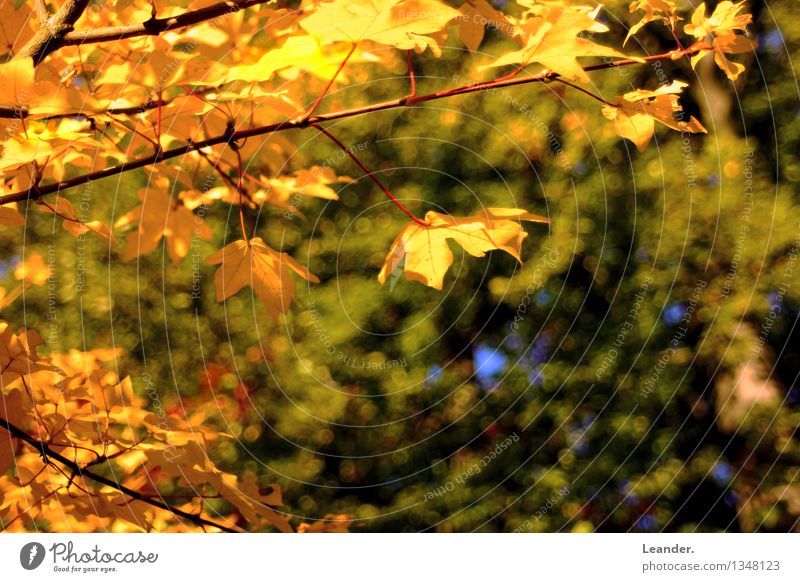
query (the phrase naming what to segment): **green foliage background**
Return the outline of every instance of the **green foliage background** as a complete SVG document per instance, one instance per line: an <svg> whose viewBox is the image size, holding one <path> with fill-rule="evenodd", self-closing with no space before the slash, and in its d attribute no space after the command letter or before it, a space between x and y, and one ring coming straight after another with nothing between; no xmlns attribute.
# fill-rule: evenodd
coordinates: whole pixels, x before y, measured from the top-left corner
<svg viewBox="0 0 800 582"><path fill-rule="evenodd" d="M800 61L800 26L788 1L753 5L758 46L741 81L731 85L706 62L694 73L687 62L660 62L665 78L685 80L693 87L683 104L709 128L709 136L687 138L664 129L642 154L614 135L595 101L556 83L476 94L344 120L328 125L418 216L431 209L467 216L486 206L517 206L552 217L552 225L528 225L523 267L498 252L481 261L457 252L442 294L401 278L379 286L376 273L405 218L344 156L311 129L289 135L300 149L289 165L297 169L329 159L335 171L358 179L341 187L339 204L303 198L299 217L264 208L258 231L268 243L307 263L323 284L301 290L287 320L274 325L248 292L219 305L213 300L212 267L201 266L203 296L192 298L193 256L202 259L238 234L237 215L219 204L206 217L215 241L202 241L182 263L173 266L163 250L126 264L101 239L87 237L82 260L78 242L36 209L24 235L4 229L0 241L8 270L22 254L53 252L57 334L49 336L47 289L36 287L2 317L41 330L53 349L117 346L126 350L116 365L143 391L146 371L170 408L224 395L239 403L208 420L239 438L214 452L227 470L256 472L264 484L278 481L297 523L342 513L355 517L354 531L796 531L800 509L797 429L800 419L798 336L799 270L789 271L792 246L800 235L797 183L800 179L798 89L792 67ZM331 95L322 107L339 108L396 97L407 90L403 62L393 71L356 64L350 72L352 85ZM145 174L131 174L67 193L90 200L92 217L111 222L134 206ZM451 40L441 60L415 56L420 93L441 89L477 75L464 49ZM659 69L645 65L592 74L596 91L609 98L636 87L655 88ZM653 54L672 48L669 32L653 23L634 48ZM605 44L620 44L629 18L626 3L611 2L606 14L615 32ZM760 352L757 340L776 305L781 308ZM499 50L500 36L492 33L483 51ZM745 182L752 173L752 211L748 211ZM77 288L79 264L86 267L86 288ZM749 361L753 376L734 381ZM679 331L691 305L686 333ZM488 464L481 461L505 442Z"/></svg>

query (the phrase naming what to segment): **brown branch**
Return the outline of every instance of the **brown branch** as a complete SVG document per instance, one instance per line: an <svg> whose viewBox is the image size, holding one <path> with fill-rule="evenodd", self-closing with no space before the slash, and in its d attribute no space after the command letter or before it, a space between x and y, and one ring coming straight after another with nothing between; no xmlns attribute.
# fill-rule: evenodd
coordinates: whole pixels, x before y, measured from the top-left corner
<svg viewBox="0 0 800 582"><path fill-rule="evenodd" d="M190 95L198 97L206 93L214 91L218 87L210 87L199 89L192 89L189 93L179 94L175 98L150 99L139 105L133 106L111 108L99 111L87 112L76 111L43 115L36 115L36 120L43 121L71 118L78 118L88 120L107 115L136 115L170 104L176 99ZM24 108L4 106L0 108L0 119L25 119L31 116L30 110Z"/></svg>
<svg viewBox="0 0 800 582"><path fill-rule="evenodd" d="M293 120L236 131L228 131L224 134L163 151L101 170L53 183L0 196L0 205L27 200L34 200L44 195L50 194L139 168L145 167L208 147L287 130L305 128L314 124L403 107L414 104L484 91L538 82L549 82L559 78L560 74L548 70L532 77L514 78L475 83L412 98L405 97L369 105L316 115L308 119ZM588 72L656 61L672 59L674 55L689 56L706 49L706 46L692 46L683 51L677 51L635 59L626 59L588 66L582 69Z"/></svg>
<svg viewBox="0 0 800 582"><path fill-rule="evenodd" d="M98 28L90 30L81 30L68 32L59 40L59 47L116 41L141 36L156 36L168 31L187 27L207 21L257 5L266 3L272 0L229 0L223 2L168 18L152 18L144 23Z"/></svg>
<svg viewBox="0 0 800 582"><path fill-rule="evenodd" d="M416 95L416 82L412 59L412 52L409 48L406 53L408 72L410 83L410 91L408 97L413 99Z"/></svg>
<svg viewBox="0 0 800 582"><path fill-rule="evenodd" d="M580 86L560 78L554 80L568 86L591 97L607 106L619 107L609 102L602 97Z"/></svg>
<svg viewBox="0 0 800 582"><path fill-rule="evenodd" d="M34 447L42 456L46 463L51 463L50 459L54 459L73 472L73 473L111 487L125 494L134 499L158 508L166 510L198 525L214 527L226 532L237 533L236 530L182 510L156 499L151 498L101 475L94 473L70 459L53 450L44 443L33 437L15 425L0 416L0 426L16 437Z"/></svg>
<svg viewBox="0 0 800 582"><path fill-rule="evenodd" d="M35 0L34 2L35 8L40 25L44 25L49 18L51 14L45 0Z"/></svg>
<svg viewBox="0 0 800 582"><path fill-rule="evenodd" d="M45 57L62 46L63 37L72 30L75 23L81 16L88 5L89 0L64 0L63 4L53 16L42 22L38 31L34 36L21 50L17 57L31 57L37 66Z"/></svg>
<svg viewBox="0 0 800 582"><path fill-rule="evenodd" d="M302 121L311 118L320 104L351 57L357 48L357 42L353 42L349 51L338 67L334 74L328 82L323 90L313 103L309 110L301 116Z"/></svg>

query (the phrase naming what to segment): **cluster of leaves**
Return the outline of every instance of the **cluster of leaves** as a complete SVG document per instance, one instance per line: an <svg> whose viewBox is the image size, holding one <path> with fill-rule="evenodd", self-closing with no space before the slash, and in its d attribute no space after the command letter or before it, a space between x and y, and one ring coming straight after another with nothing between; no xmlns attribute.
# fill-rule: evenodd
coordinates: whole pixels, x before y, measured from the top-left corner
<svg viewBox="0 0 800 582"><path fill-rule="evenodd" d="M242 262L272 266L254 269L256 290L273 316L286 312L295 286L280 281L288 276L279 253L258 240L245 221L246 210L269 205L285 207L288 193L333 199L337 196L326 186L337 179L315 169L287 172L295 150L291 142L274 135L279 129L305 126L334 82L346 80L345 64L393 57L378 47L439 53L449 22L479 13L496 27L506 27L520 50L510 50L481 69L515 65L514 76L536 62L545 67L547 77L589 83L589 77L577 60L582 57L627 57L619 51L600 45L582 35L609 31L598 19L600 8L553 3L521 2L525 10L519 18L500 14L483 0L463 5L460 12L434 0L388 0L380 3L337 0L296 9L261 7L217 15L223 22L209 20L153 38L143 34L114 44L113 50L88 34L44 59L35 69L28 48L38 19L27 18L22 33L9 44L11 60L0 68L0 79L7 88L0 104L19 118L5 123L2 161L4 200L15 200L18 192L60 217L75 236L89 229L111 240L110 227L78 216L67 200L53 206L41 200L44 185L51 191L79 183L66 177L77 170L90 177L141 163L154 166L140 206L117 221L117 228L135 228L127 237L123 259L130 260L151 253L165 237L174 261L186 255L193 234L201 239L211 237L207 226L194 227L193 210L223 202L239 207L243 240L232 244L211 262L221 264L216 293L221 301L243 287ZM706 132L698 120L682 121L678 97L686 84L677 82L654 91L635 90L604 106L603 114L613 122L617 132L643 148L651 138L655 120L680 131ZM753 46L745 36L739 35L749 21L739 6L725 2L708 19L701 5L685 30L698 40L687 49L674 51L673 59L691 53L695 62L711 50L732 79L742 71L724 56ZM141 22L146 30L183 14L177 6L143 14L136 3L118 2L114 11L89 10L77 21L87 29ZM310 74L327 83L319 98L307 109L292 92ZM642 23L659 18L673 26L677 20L672 3L638 3L633 6L648 11ZM466 45L477 50L482 37L473 20L459 29ZM23 21L29 9L4 6L10 20ZM217 174L224 184L212 188L204 171ZM244 136L267 135L268 144ZM198 10L222 7L200 3ZM19 223L20 216L11 214L6 220ZM293 269L309 281L312 275ZM438 280L431 270L424 278ZM256 37L257 43L241 42Z"/></svg>
<svg viewBox="0 0 800 582"><path fill-rule="evenodd" d="M121 378L105 365L119 356L119 350L97 349L87 352L72 351L41 356L36 351L45 341L35 330L23 330L16 334L6 321L0 324L0 364L4 406L0 440L0 521L5 531L22 531L31 528L55 531L211 531L274 527L282 531L291 531L287 518L273 508L283 505L278 486L262 494L253 473L240 478L219 470L208 454L216 440L231 437L204 426L208 407L198 407L190 414L147 410L147 399L134 395L130 377ZM24 285L41 284L47 279L47 268L38 256L19 266L15 275ZM13 476L4 475L13 466Z"/></svg>

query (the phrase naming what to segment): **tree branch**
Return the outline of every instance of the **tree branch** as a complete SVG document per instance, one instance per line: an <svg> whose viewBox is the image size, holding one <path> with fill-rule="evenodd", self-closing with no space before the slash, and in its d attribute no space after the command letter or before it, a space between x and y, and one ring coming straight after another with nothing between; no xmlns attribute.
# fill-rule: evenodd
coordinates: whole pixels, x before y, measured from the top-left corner
<svg viewBox="0 0 800 582"><path fill-rule="evenodd" d="M50 463L50 459L56 460L75 474L88 478L94 481L111 487L125 494L134 499L158 508L166 510L198 525L213 527L231 533L239 533L236 530L179 509L154 498L149 497L103 476L93 472L48 447L46 444L31 436L15 425L0 417L0 426L16 437L32 446L40 452L46 463Z"/></svg>
<svg viewBox="0 0 800 582"><path fill-rule="evenodd" d="M430 226L430 224L419 218L409 211L374 174L365 164L336 137L326 129L314 123L310 124L334 143L353 160L354 163L364 172L365 176L378 186L395 205L410 218L416 223L424 227Z"/></svg>
<svg viewBox="0 0 800 582"><path fill-rule="evenodd" d="M88 5L89 0L64 0L63 4L53 16L42 22L38 31L34 36L21 50L17 57L32 57L35 66L42 62L45 57L62 46L62 39L68 32L72 30L75 23L80 17Z"/></svg>
<svg viewBox="0 0 800 582"><path fill-rule="evenodd" d="M478 92L538 82L549 82L561 77L557 72L545 71L535 76L520 78L501 78L497 80L470 84L455 88L415 97L411 101L406 97L369 105L316 115L308 119L292 120L236 131L228 131L224 134L163 151L101 170L53 183L0 196L0 205L27 200L34 200L46 195L126 172L135 169L145 167L208 147L287 130L305 128L314 124L403 107L409 105ZM588 66L582 70L589 72L661 60L672 59L676 56L689 56L707 48L703 46L694 46L684 50L649 56L639 59L626 59Z"/></svg>
<svg viewBox="0 0 800 582"><path fill-rule="evenodd" d="M230 0L168 18L153 18L143 23L111 27L106 27L89 30L81 30L68 32L60 39L58 47L117 41L140 36L156 36L168 31L187 27L207 21L254 6L267 3L272 0Z"/></svg>
<svg viewBox="0 0 800 582"><path fill-rule="evenodd" d="M36 115L36 120L43 121L71 118L80 118L90 120L95 116L110 115L136 115L172 103L175 99L189 95L195 95L200 96L219 88L217 87L205 87L201 88L193 88L191 92L182 94L172 98L158 100L150 99L139 105L133 106L111 108L100 111L86 112L76 111L42 115ZM3 106L0 110L0 119L26 119L32 115L28 109L23 108Z"/></svg>
<svg viewBox="0 0 800 582"><path fill-rule="evenodd" d="M41 25L44 25L50 16L50 12L46 3L46 0L35 0L34 3L37 16Z"/></svg>

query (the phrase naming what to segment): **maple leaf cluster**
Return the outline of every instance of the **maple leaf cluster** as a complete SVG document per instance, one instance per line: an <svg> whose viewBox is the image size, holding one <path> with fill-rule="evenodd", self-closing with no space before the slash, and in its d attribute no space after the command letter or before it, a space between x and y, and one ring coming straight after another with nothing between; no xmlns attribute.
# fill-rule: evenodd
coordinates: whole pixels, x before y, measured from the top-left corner
<svg viewBox="0 0 800 582"><path fill-rule="evenodd" d="M273 527L281 531L292 531L288 518L277 509L283 504L279 487L273 484L264 490L250 472L242 478L220 470L209 456L216 441L233 437L207 427L208 408L199 407L186 417L161 409L155 412L147 409L147 400L134 394L130 377L121 378L105 365L120 356L119 349L99 349L40 355L37 350L45 342L35 330L21 330L15 333L7 321L0 321L0 383L3 406L0 423L0 523L5 531L22 531L45 524L49 531L211 531ZM16 269L22 285L43 284L42 273L47 271L39 256L35 255ZM20 293L3 293L5 302ZM164 507L163 500L171 500L169 507Z"/></svg>

